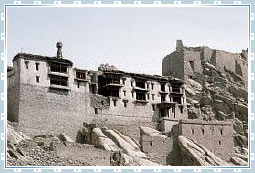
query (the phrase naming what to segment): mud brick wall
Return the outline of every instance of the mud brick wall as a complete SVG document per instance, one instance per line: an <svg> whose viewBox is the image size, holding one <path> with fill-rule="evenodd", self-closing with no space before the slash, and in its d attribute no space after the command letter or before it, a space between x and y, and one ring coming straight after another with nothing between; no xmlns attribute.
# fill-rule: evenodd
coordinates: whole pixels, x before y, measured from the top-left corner
<svg viewBox="0 0 255 173"><path fill-rule="evenodd" d="M32 135L37 135L41 134L50 133L56 135L60 133L65 133L71 137L74 141L79 128L83 126L82 125L83 121L89 121L90 117L89 118L88 108L89 96L84 93L77 92L71 91L58 90L45 87L38 87L29 85L21 84L20 87L19 118L18 120L20 129L27 134Z"/></svg>
<svg viewBox="0 0 255 173"><path fill-rule="evenodd" d="M165 76L173 76L182 79L184 79L184 61L183 56L184 58L183 52L178 52L176 51L168 55L163 59L162 64L162 75Z"/></svg>
<svg viewBox="0 0 255 173"><path fill-rule="evenodd" d="M194 140L200 144L204 146L216 155L223 159L228 160L232 157L234 153L233 132L233 128L232 123L228 122L203 122L199 120L190 120L188 121L184 121L179 124L179 134L187 137Z"/></svg>

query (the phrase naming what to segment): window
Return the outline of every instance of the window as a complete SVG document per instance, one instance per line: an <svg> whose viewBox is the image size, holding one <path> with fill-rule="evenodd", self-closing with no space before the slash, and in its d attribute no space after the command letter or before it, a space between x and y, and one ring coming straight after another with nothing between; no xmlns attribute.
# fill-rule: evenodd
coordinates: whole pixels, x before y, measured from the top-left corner
<svg viewBox="0 0 255 173"><path fill-rule="evenodd" d="M223 130L221 128L220 132L222 136L223 134Z"/></svg>
<svg viewBox="0 0 255 173"><path fill-rule="evenodd" d="M78 80L77 85L77 87L80 88L80 82Z"/></svg>
<svg viewBox="0 0 255 173"><path fill-rule="evenodd" d="M165 84L161 84L161 91L164 92L165 92Z"/></svg>
<svg viewBox="0 0 255 173"><path fill-rule="evenodd" d="M127 102L124 102L124 107L127 107Z"/></svg>
<svg viewBox="0 0 255 173"><path fill-rule="evenodd" d="M27 68L28 70L28 65L29 61L25 61L26 70Z"/></svg>
<svg viewBox="0 0 255 173"><path fill-rule="evenodd" d="M124 86L125 84L126 79L125 78L122 79L123 81Z"/></svg>
<svg viewBox="0 0 255 173"><path fill-rule="evenodd" d="M116 106L117 102L116 100L113 100L114 106Z"/></svg>
<svg viewBox="0 0 255 173"><path fill-rule="evenodd" d="M180 107L180 111L183 115L183 107Z"/></svg>
<svg viewBox="0 0 255 173"><path fill-rule="evenodd" d="M148 93L147 95L147 99L149 100L150 99L150 95Z"/></svg>
<svg viewBox="0 0 255 173"><path fill-rule="evenodd" d="M150 146L152 146L152 141L149 141Z"/></svg>
<svg viewBox="0 0 255 173"><path fill-rule="evenodd" d="M132 98L134 98L134 92L132 90Z"/></svg>
<svg viewBox="0 0 255 173"><path fill-rule="evenodd" d="M205 132L203 128L202 131L203 136Z"/></svg>
<svg viewBox="0 0 255 173"><path fill-rule="evenodd" d="M67 73L67 65L60 64L58 63L51 62L50 66L50 70L53 72L66 73Z"/></svg>
<svg viewBox="0 0 255 173"><path fill-rule="evenodd" d="M220 146L222 144L220 140L219 143Z"/></svg>
<svg viewBox="0 0 255 173"><path fill-rule="evenodd" d="M161 102L164 102L165 100L165 95L162 95L161 98Z"/></svg>
<svg viewBox="0 0 255 173"><path fill-rule="evenodd" d="M131 81L131 87L133 87L133 81Z"/></svg>
<svg viewBox="0 0 255 173"><path fill-rule="evenodd" d="M68 78L57 76L53 76L55 77L51 77L50 80L50 84L52 85L56 85L67 86L68 85L67 81L68 83Z"/></svg>
<svg viewBox="0 0 255 173"><path fill-rule="evenodd" d="M155 111L155 106L156 105L152 104L152 110Z"/></svg>
<svg viewBox="0 0 255 173"><path fill-rule="evenodd" d="M152 94L152 100L156 99L154 98L155 94Z"/></svg>
<svg viewBox="0 0 255 173"><path fill-rule="evenodd" d="M151 83L151 87L153 91L154 88L154 83Z"/></svg>
<svg viewBox="0 0 255 173"><path fill-rule="evenodd" d="M190 79L192 79L192 76L189 76Z"/></svg>
<svg viewBox="0 0 255 173"><path fill-rule="evenodd" d="M98 114L98 108L95 108L95 114Z"/></svg>
<svg viewBox="0 0 255 173"><path fill-rule="evenodd" d="M39 76L36 76L36 82L39 83Z"/></svg>
<svg viewBox="0 0 255 173"><path fill-rule="evenodd" d="M80 79L84 79L85 81L86 77L86 73L84 72L76 71L76 78Z"/></svg>
<svg viewBox="0 0 255 173"><path fill-rule="evenodd" d="M194 129L192 129L192 133L194 136Z"/></svg>
<svg viewBox="0 0 255 173"><path fill-rule="evenodd" d="M36 65L36 69L38 72L39 68L39 63L35 63Z"/></svg>
<svg viewBox="0 0 255 173"><path fill-rule="evenodd" d="M147 83L147 89L149 89L149 83Z"/></svg>
<svg viewBox="0 0 255 173"><path fill-rule="evenodd" d="M194 61L189 61L191 67L194 72Z"/></svg>
<svg viewBox="0 0 255 173"><path fill-rule="evenodd" d="M136 87L142 88L145 89L145 81L136 81Z"/></svg>
<svg viewBox="0 0 255 173"><path fill-rule="evenodd" d="M123 91L124 96L126 96L126 91Z"/></svg>

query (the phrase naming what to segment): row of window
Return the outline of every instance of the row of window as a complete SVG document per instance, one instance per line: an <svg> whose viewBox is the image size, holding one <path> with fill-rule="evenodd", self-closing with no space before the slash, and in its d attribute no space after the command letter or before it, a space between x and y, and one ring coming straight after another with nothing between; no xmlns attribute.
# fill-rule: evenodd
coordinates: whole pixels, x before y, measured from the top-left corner
<svg viewBox="0 0 255 173"><path fill-rule="evenodd" d="M39 64L41 64L36 62L35 65L36 70L39 71ZM28 67L29 61L25 61L26 70L27 68L28 70Z"/></svg>
<svg viewBox="0 0 255 173"><path fill-rule="evenodd" d="M204 129L201 129L202 131L203 136L205 134L205 130ZM192 129L192 133L194 136L195 132L195 129ZM220 133L222 136L223 134L223 130L221 128Z"/></svg>
<svg viewBox="0 0 255 173"><path fill-rule="evenodd" d="M123 101L124 106L126 109L127 106L128 101L127 103L127 101ZM156 108L155 104L152 104L152 109L154 112ZM116 106L117 106L117 100L113 100L113 105ZM98 114L98 108L95 108L95 114Z"/></svg>

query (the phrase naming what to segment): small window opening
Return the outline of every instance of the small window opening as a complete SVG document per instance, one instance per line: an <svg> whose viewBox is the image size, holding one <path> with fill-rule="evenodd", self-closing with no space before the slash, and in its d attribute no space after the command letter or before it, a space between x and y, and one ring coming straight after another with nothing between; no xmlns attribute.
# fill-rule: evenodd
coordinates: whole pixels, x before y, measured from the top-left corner
<svg viewBox="0 0 255 173"><path fill-rule="evenodd" d="M156 99L153 97L156 95L152 94L152 100Z"/></svg>
<svg viewBox="0 0 255 173"><path fill-rule="evenodd" d="M149 89L149 83L147 83L147 89Z"/></svg>
<svg viewBox="0 0 255 173"><path fill-rule="evenodd" d="M124 102L124 107L127 107L127 102Z"/></svg>
<svg viewBox="0 0 255 173"><path fill-rule="evenodd" d="M133 87L133 81L131 81L131 87Z"/></svg>
<svg viewBox="0 0 255 173"><path fill-rule="evenodd" d="M39 76L36 76L36 82L39 83Z"/></svg>
<svg viewBox="0 0 255 173"><path fill-rule="evenodd" d="M180 107L180 111L183 115L183 107Z"/></svg>
<svg viewBox="0 0 255 173"><path fill-rule="evenodd" d="M36 65L36 69L38 72L39 68L39 63L35 63Z"/></svg>
<svg viewBox="0 0 255 173"><path fill-rule="evenodd" d="M153 91L154 88L154 83L151 83L151 87Z"/></svg>
<svg viewBox="0 0 255 173"><path fill-rule="evenodd" d="M221 128L220 132L222 136L223 134L223 130Z"/></svg>
<svg viewBox="0 0 255 173"><path fill-rule="evenodd" d="M192 76L189 76L190 79L192 79Z"/></svg>
<svg viewBox="0 0 255 173"><path fill-rule="evenodd" d="M126 96L126 91L123 91L124 96Z"/></svg>
<svg viewBox="0 0 255 173"><path fill-rule="evenodd" d="M165 84L161 84L161 91L164 92L165 92Z"/></svg>
<svg viewBox="0 0 255 173"><path fill-rule="evenodd" d="M125 83L126 79L124 77L122 80L124 85L125 85Z"/></svg>
<svg viewBox="0 0 255 173"><path fill-rule="evenodd" d="M152 141L149 141L150 146L152 146Z"/></svg>
<svg viewBox="0 0 255 173"><path fill-rule="evenodd" d="M77 87L80 88L80 84L81 83L77 82Z"/></svg>
<svg viewBox="0 0 255 173"><path fill-rule="evenodd" d="M220 146L222 144L220 140L219 143Z"/></svg>
<svg viewBox="0 0 255 173"><path fill-rule="evenodd" d="M203 136L205 132L203 128L202 131Z"/></svg>
<svg viewBox="0 0 255 173"><path fill-rule="evenodd" d="M101 101L101 104L104 105L104 101Z"/></svg>
<svg viewBox="0 0 255 173"><path fill-rule="evenodd" d="M194 129L192 129L192 133L194 136Z"/></svg>
<svg viewBox="0 0 255 173"><path fill-rule="evenodd" d="M162 95L161 98L161 102L162 102L166 101L165 96L166 95Z"/></svg>
<svg viewBox="0 0 255 173"><path fill-rule="evenodd" d="M28 69L28 65L29 61L25 61L26 69Z"/></svg>
<svg viewBox="0 0 255 173"><path fill-rule="evenodd" d="M116 100L113 101L114 105L115 107L117 103L117 101Z"/></svg>
<svg viewBox="0 0 255 173"><path fill-rule="evenodd" d="M150 99L150 95L148 93L147 97L148 101Z"/></svg>
<svg viewBox="0 0 255 173"><path fill-rule="evenodd" d="M98 114L98 108L95 108L95 114Z"/></svg>
<svg viewBox="0 0 255 173"><path fill-rule="evenodd" d="M132 92L132 98L134 98L134 92Z"/></svg>
<svg viewBox="0 0 255 173"><path fill-rule="evenodd" d="M155 106L156 105L152 104L152 110L155 111Z"/></svg>
<svg viewBox="0 0 255 173"><path fill-rule="evenodd" d="M189 61L191 67L194 72L194 61Z"/></svg>

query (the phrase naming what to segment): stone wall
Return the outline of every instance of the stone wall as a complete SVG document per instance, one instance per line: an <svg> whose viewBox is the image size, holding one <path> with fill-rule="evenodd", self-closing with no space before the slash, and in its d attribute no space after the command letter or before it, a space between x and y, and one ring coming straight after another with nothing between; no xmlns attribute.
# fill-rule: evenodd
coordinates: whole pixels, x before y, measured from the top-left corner
<svg viewBox="0 0 255 173"><path fill-rule="evenodd" d="M242 51L242 53L233 53L220 50L216 50L205 47L183 47L181 50L175 51L169 55L166 56L162 61L162 75L167 76L171 75L178 78L183 79L193 78L196 77L196 74L203 74L203 63L208 62L214 65L217 69L223 73L233 72L242 77L246 86L248 86L248 56L246 51Z"/></svg>
<svg viewBox="0 0 255 173"><path fill-rule="evenodd" d="M172 53L171 54L166 56L162 61L162 75L165 76L172 76L176 77L180 79L184 79L184 58L183 58L184 56L182 51L176 51Z"/></svg>
<svg viewBox="0 0 255 173"><path fill-rule="evenodd" d="M101 166L110 166L110 159L111 155L109 151L104 150L96 148L92 145L85 144L69 143L65 143L65 145L64 145L61 143L57 142L54 142L53 141L52 146L56 152L57 156L65 159L78 160L80 161L89 163L90 165Z"/></svg>
<svg viewBox="0 0 255 173"><path fill-rule="evenodd" d="M53 89L45 87L39 87L28 85L22 84L20 85L19 112L19 129L27 134L34 135L49 133L56 135L60 133L66 133L74 140L79 129L82 125L83 121L90 121L91 117L89 111L89 95L84 93L77 92L64 90Z"/></svg>
<svg viewBox="0 0 255 173"><path fill-rule="evenodd" d="M188 138L196 141L207 148L216 155L223 159L228 160L232 157L234 153L233 132L233 127L232 122L228 122L224 121L220 122L207 122L199 120L190 120L186 121L181 121L179 125L179 135L182 135L187 137Z"/></svg>

